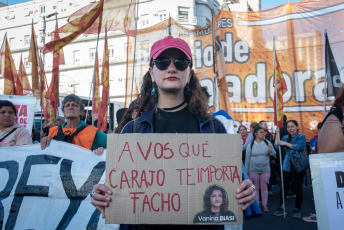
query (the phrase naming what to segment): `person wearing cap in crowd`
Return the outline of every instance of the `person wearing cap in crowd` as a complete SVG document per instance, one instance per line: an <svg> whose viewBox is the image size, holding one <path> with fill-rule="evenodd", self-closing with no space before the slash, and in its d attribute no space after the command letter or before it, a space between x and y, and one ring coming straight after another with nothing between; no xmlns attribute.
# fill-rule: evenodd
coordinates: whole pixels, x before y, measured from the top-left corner
<svg viewBox="0 0 344 230"><path fill-rule="evenodd" d="M221 122L211 116L208 112L207 96L202 92L199 80L192 69L192 55L190 47L184 40L169 36L154 43L151 49L150 58L149 70L144 76L140 94L137 100L138 112L139 117L125 125L120 133L227 133ZM102 217L105 218L105 209L109 204L112 199L105 194L112 194L112 190L103 184L98 184L93 187L92 195L92 204L102 213ZM237 189L236 198L244 210L252 204L255 200L255 190L251 180L244 180ZM175 229L175 226L133 225L121 225L119 229ZM223 229L223 226L190 226L184 226L190 229Z"/></svg>
<svg viewBox="0 0 344 230"><path fill-rule="evenodd" d="M48 136L41 139L41 148L44 149L50 145L51 140L56 138L59 133L59 129L62 129L63 134L67 135L71 135L75 132L81 127L85 127L73 137L72 141L74 145L75 144L93 151L95 154L99 155L103 154L104 149L107 145L107 135L99 130L95 127L87 124L80 119L80 114L83 109L81 99L77 96L72 94L65 97L62 103L62 110L67 121L60 126L57 126L50 128Z"/></svg>
<svg viewBox="0 0 344 230"><path fill-rule="evenodd" d="M16 118L16 109L12 102L5 100L0 100L0 147L17 146L32 144L32 139L30 134L28 130L15 122Z"/></svg>

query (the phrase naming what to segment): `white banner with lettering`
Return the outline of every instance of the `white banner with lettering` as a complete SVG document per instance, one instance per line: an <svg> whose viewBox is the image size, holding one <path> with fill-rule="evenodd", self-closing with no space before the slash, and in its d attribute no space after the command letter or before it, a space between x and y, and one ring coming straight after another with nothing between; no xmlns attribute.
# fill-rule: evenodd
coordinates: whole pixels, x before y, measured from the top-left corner
<svg viewBox="0 0 344 230"><path fill-rule="evenodd" d="M105 182L105 154L102 156L97 156L90 151L81 147L62 142L51 141L51 146L42 151L39 144L16 147L8 147L0 148L0 229L118 229L120 225L105 225L100 213L90 202L90 198L89 193L92 189L94 184Z"/></svg>
<svg viewBox="0 0 344 230"><path fill-rule="evenodd" d="M38 101L35 97L31 96L27 96L7 95L0 95L0 100L6 100L11 101L14 105L16 109L16 123L26 128L27 128L31 135L34 121L34 115L36 104Z"/></svg>

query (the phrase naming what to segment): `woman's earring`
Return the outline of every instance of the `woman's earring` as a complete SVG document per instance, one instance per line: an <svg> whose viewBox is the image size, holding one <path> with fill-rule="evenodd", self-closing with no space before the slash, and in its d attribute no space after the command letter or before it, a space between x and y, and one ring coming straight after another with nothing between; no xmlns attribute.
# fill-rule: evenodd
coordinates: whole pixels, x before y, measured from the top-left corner
<svg viewBox="0 0 344 230"><path fill-rule="evenodd" d="M153 96L155 95L155 91L156 91L154 83L153 82L153 87L151 93L152 97Z"/></svg>
<svg viewBox="0 0 344 230"><path fill-rule="evenodd" d="M185 93L186 96L190 96L191 95L191 91L189 87L189 83L187 83Z"/></svg>

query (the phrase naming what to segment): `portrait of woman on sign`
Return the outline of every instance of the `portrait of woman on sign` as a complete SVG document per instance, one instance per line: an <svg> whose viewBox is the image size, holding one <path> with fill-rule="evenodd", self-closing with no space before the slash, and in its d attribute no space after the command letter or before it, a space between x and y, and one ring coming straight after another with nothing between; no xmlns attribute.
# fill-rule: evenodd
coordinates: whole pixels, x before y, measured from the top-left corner
<svg viewBox="0 0 344 230"><path fill-rule="evenodd" d="M195 215L193 223L206 223L227 222L236 222L236 218L234 213L228 209L228 199L227 192L221 186L217 185L212 185L207 188L203 197L203 210Z"/></svg>

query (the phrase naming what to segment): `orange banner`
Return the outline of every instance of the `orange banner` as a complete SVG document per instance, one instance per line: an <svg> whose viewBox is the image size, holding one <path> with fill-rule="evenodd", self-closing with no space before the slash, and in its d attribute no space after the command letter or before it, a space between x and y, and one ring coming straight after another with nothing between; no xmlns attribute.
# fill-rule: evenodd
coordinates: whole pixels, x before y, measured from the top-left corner
<svg viewBox="0 0 344 230"><path fill-rule="evenodd" d="M300 132L309 138L314 136L318 122L322 121L324 108L324 78L325 74L324 65L324 31L327 27L328 35L333 53L336 60L342 81L344 77L344 53L340 51L344 49L344 31L342 27L344 15L344 3L340 0L327 1L313 0L304 0L293 4L287 4L267 10L255 12L227 12L221 11L216 17L216 38L223 49L226 72L221 85L227 87L229 93L228 97L233 115L235 127L241 124L248 126L252 122L266 120L270 129L274 124L273 111L273 37L276 36L276 51L288 90L283 96L284 106L284 112L288 120L295 119L300 123ZM207 27L194 30L187 29L173 20L167 20L154 26L137 31L135 62L134 74L132 70L134 49L134 39L130 38L128 53L127 100L129 105L131 93L136 96L140 87L143 75L148 71L149 55L150 48L154 42L167 36L170 30L172 36L182 38L189 43L193 51L193 67L203 86L207 86L209 93L213 97L213 55L211 22ZM133 92L131 92L132 81L134 83ZM332 103L329 100L327 110ZM212 98L209 105L213 107Z"/></svg>
<svg viewBox="0 0 344 230"><path fill-rule="evenodd" d="M31 67L32 85L32 89L34 96L38 97L37 98L41 97L40 92L39 85L40 83L39 82L40 66L39 68L40 63L39 59L37 42L36 41L36 37L33 24L32 22L31 35L31 39L29 52L28 61L31 62Z"/></svg>

